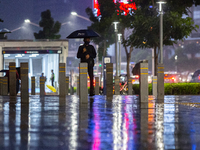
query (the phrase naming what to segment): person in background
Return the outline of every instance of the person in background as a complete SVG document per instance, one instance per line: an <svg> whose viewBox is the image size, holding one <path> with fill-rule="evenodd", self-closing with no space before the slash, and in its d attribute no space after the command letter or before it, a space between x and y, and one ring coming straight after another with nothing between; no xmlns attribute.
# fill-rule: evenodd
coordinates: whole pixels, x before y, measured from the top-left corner
<svg viewBox="0 0 200 150"><path fill-rule="evenodd" d="M50 78L52 86L54 87L54 82L55 76L53 70L51 70L51 78Z"/></svg>
<svg viewBox="0 0 200 150"><path fill-rule="evenodd" d="M94 62L94 58L96 58L96 52L93 46L89 44L90 42L90 38L88 37L83 39L84 43L84 44L80 46L79 47L77 55L77 59L78 58L82 59L80 60L81 64L83 62L87 62L88 64L88 72L90 79L90 96L94 96L94 88L93 79L94 77L93 72Z"/></svg>
<svg viewBox="0 0 200 150"><path fill-rule="evenodd" d="M44 77L45 79L45 83L46 81L46 76L44 76L44 72L43 74L42 72L40 77Z"/></svg>
<svg viewBox="0 0 200 150"><path fill-rule="evenodd" d="M16 71L16 95L19 91L19 74L17 70ZM10 92L9 87L9 83L10 79L9 74L9 69L8 71L7 69L6 74L7 75L3 76L8 78L8 94Z"/></svg>

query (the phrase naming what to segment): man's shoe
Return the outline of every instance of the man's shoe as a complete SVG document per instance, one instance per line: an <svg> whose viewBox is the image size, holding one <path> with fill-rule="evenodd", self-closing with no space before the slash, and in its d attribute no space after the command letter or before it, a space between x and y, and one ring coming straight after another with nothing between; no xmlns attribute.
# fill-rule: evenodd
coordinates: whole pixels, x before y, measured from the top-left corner
<svg viewBox="0 0 200 150"><path fill-rule="evenodd" d="M91 94L88 96L94 96L96 94Z"/></svg>

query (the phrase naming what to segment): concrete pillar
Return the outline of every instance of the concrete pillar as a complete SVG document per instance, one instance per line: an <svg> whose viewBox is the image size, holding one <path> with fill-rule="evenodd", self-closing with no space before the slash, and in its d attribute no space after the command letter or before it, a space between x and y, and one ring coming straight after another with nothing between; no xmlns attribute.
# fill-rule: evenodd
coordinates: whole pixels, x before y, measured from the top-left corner
<svg viewBox="0 0 200 150"><path fill-rule="evenodd" d="M152 79L152 94L156 99L157 95L157 76L153 76Z"/></svg>
<svg viewBox="0 0 200 150"><path fill-rule="evenodd" d="M99 77L95 77L95 95L99 95Z"/></svg>
<svg viewBox="0 0 200 150"><path fill-rule="evenodd" d="M157 102L160 103L164 103L164 65L162 64L158 64L157 69L157 91L158 89L157 93L158 91L157 96Z"/></svg>
<svg viewBox="0 0 200 150"><path fill-rule="evenodd" d="M66 95L68 95L69 91L69 77L66 77Z"/></svg>
<svg viewBox="0 0 200 150"><path fill-rule="evenodd" d="M140 63L140 73L139 77L140 87L140 107L143 108L148 108L148 63L144 62L145 63Z"/></svg>
<svg viewBox="0 0 200 150"><path fill-rule="evenodd" d="M21 102L28 103L29 103L29 91L28 80L29 82L28 77L28 63L20 63L20 68L21 84Z"/></svg>
<svg viewBox="0 0 200 150"><path fill-rule="evenodd" d="M66 86L65 82L66 78L66 72L65 63L59 63L59 96L62 97L66 97Z"/></svg>
<svg viewBox="0 0 200 150"><path fill-rule="evenodd" d="M112 100L113 98L113 63L107 63L106 66L106 92L107 100Z"/></svg>
<svg viewBox="0 0 200 150"><path fill-rule="evenodd" d="M80 95L79 94L80 99L79 103L88 103L88 93L87 80L88 64L86 63L80 63L79 66L79 81L80 81L79 86L80 90L79 93Z"/></svg>
<svg viewBox="0 0 200 150"><path fill-rule="evenodd" d="M132 78L129 78L128 81L128 95L132 95L133 94L132 90L133 91Z"/></svg>
<svg viewBox="0 0 200 150"><path fill-rule="evenodd" d="M0 77L0 95L2 95L2 89L3 81L3 77Z"/></svg>
<svg viewBox="0 0 200 150"><path fill-rule="evenodd" d="M2 95L4 96L8 95L8 77L2 77Z"/></svg>
<svg viewBox="0 0 200 150"><path fill-rule="evenodd" d="M9 90L10 96L16 96L16 67L15 62L10 62L9 65L9 80L8 78L9 82Z"/></svg>
<svg viewBox="0 0 200 150"><path fill-rule="evenodd" d="M76 92L78 96L79 94L79 89L80 91L79 85L80 81L79 83L79 76L76 77L77 81L77 83L76 81L77 85Z"/></svg>
<svg viewBox="0 0 200 150"><path fill-rule="evenodd" d="M32 76L31 79L31 95L35 95L35 76Z"/></svg>
<svg viewBox="0 0 200 150"><path fill-rule="evenodd" d="M120 89L119 80L119 76L115 76L115 95L120 95Z"/></svg>
<svg viewBox="0 0 200 150"><path fill-rule="evenodd" d="M44 96L45 94L45 77L40 77L40 96Z"/></svg>

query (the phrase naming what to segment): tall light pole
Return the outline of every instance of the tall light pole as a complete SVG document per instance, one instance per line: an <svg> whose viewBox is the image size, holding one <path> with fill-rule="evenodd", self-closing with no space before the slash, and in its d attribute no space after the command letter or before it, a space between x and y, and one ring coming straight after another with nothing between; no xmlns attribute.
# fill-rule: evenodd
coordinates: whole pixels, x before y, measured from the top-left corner
<svg viewBox="0 0 200 150"><path fill-rule="evenodd" d="M166 3L166 1L164 0L158 0L157 2L159 5L160 21L160 63L163 64L163 10L162 5Z"/></svg>
<svg viewBox="0 0 200 150"><path fill-rule="evenodd" d="M121 75L121 38L122 34L118 34L118 38L119 48L119 74L117 75Z"/></svg>
<svg viewBox="0 0 200 150"><path fill-rule="evenodd" d="M117 46L118 39L117 35L118 29L117 28L117 24L120 22L113 22L115 31L115 40L116 38L115 45L115 54L116 68L116 76L120 76L118 74L118 59Z"/></svg>
<svg viewBox="0 0 200 150"><path fill-rule="evenodd" d="M179 56L175 55L175 70L177 74L177 61L178 57Z"/></svg>
<svg viewBox="0 0 200 150"><path fill-rule="evenodd" d="M158 0L157 2L159 5L160 21L160 62L158 63L161 63L157 65L157 102L162 102L163 104L164 100L164 71L163 56L163 12L162 5L166 3L164 0Z"/></svg>

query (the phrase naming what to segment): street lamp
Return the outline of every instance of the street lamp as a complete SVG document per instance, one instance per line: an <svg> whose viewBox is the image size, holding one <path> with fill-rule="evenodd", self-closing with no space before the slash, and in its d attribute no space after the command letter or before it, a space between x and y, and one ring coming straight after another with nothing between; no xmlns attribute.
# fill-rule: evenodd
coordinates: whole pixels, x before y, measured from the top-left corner
<svg viewBox="0 0 200 150"><path fill-rule="evenodd" d="M162 5L166 3L166 1L164 0L158 0L157 3L159 4L159 8L160 20L160 63L163 64L163 12Z"/></svg>
<svg viewBox="0 0 200 150"><path fill-rule="evenodd" d="M115 45L115 54L116 68L116 76L120 76L118 74L118 59L117 46L118 39L117 34L118 31L117 26L119 23L120 22L113 22L114 27L115 31L115 40L116 38Z"/></svg>
<svg viewBox="0 0 200 150"><path fill-rule="evenodd" d="M71 15L76 16L83 19L91 22L91 20L85 17L80 15L75 12L71 12Z"/></svg>
<svg viewBox="0 0 200 150"><path fill-rule="evenodd" d="M24 22L30 24L35 25L33 26L41 27L37 24L32 22L28 19L25 19Z"/></svg>
<svg viewBox="0 0 200 150"><path fill-rule="evenodd" d="M178 56L176 54L174 58L175 58L175 68L177 74L177 60Z"/></svg>
<svg viewBox="0 0 200 150"><path fill-rule="evenodd" d="M121 73L121 38L122 34L118 34L118 38L119 48L119 76Z"/></svg>

